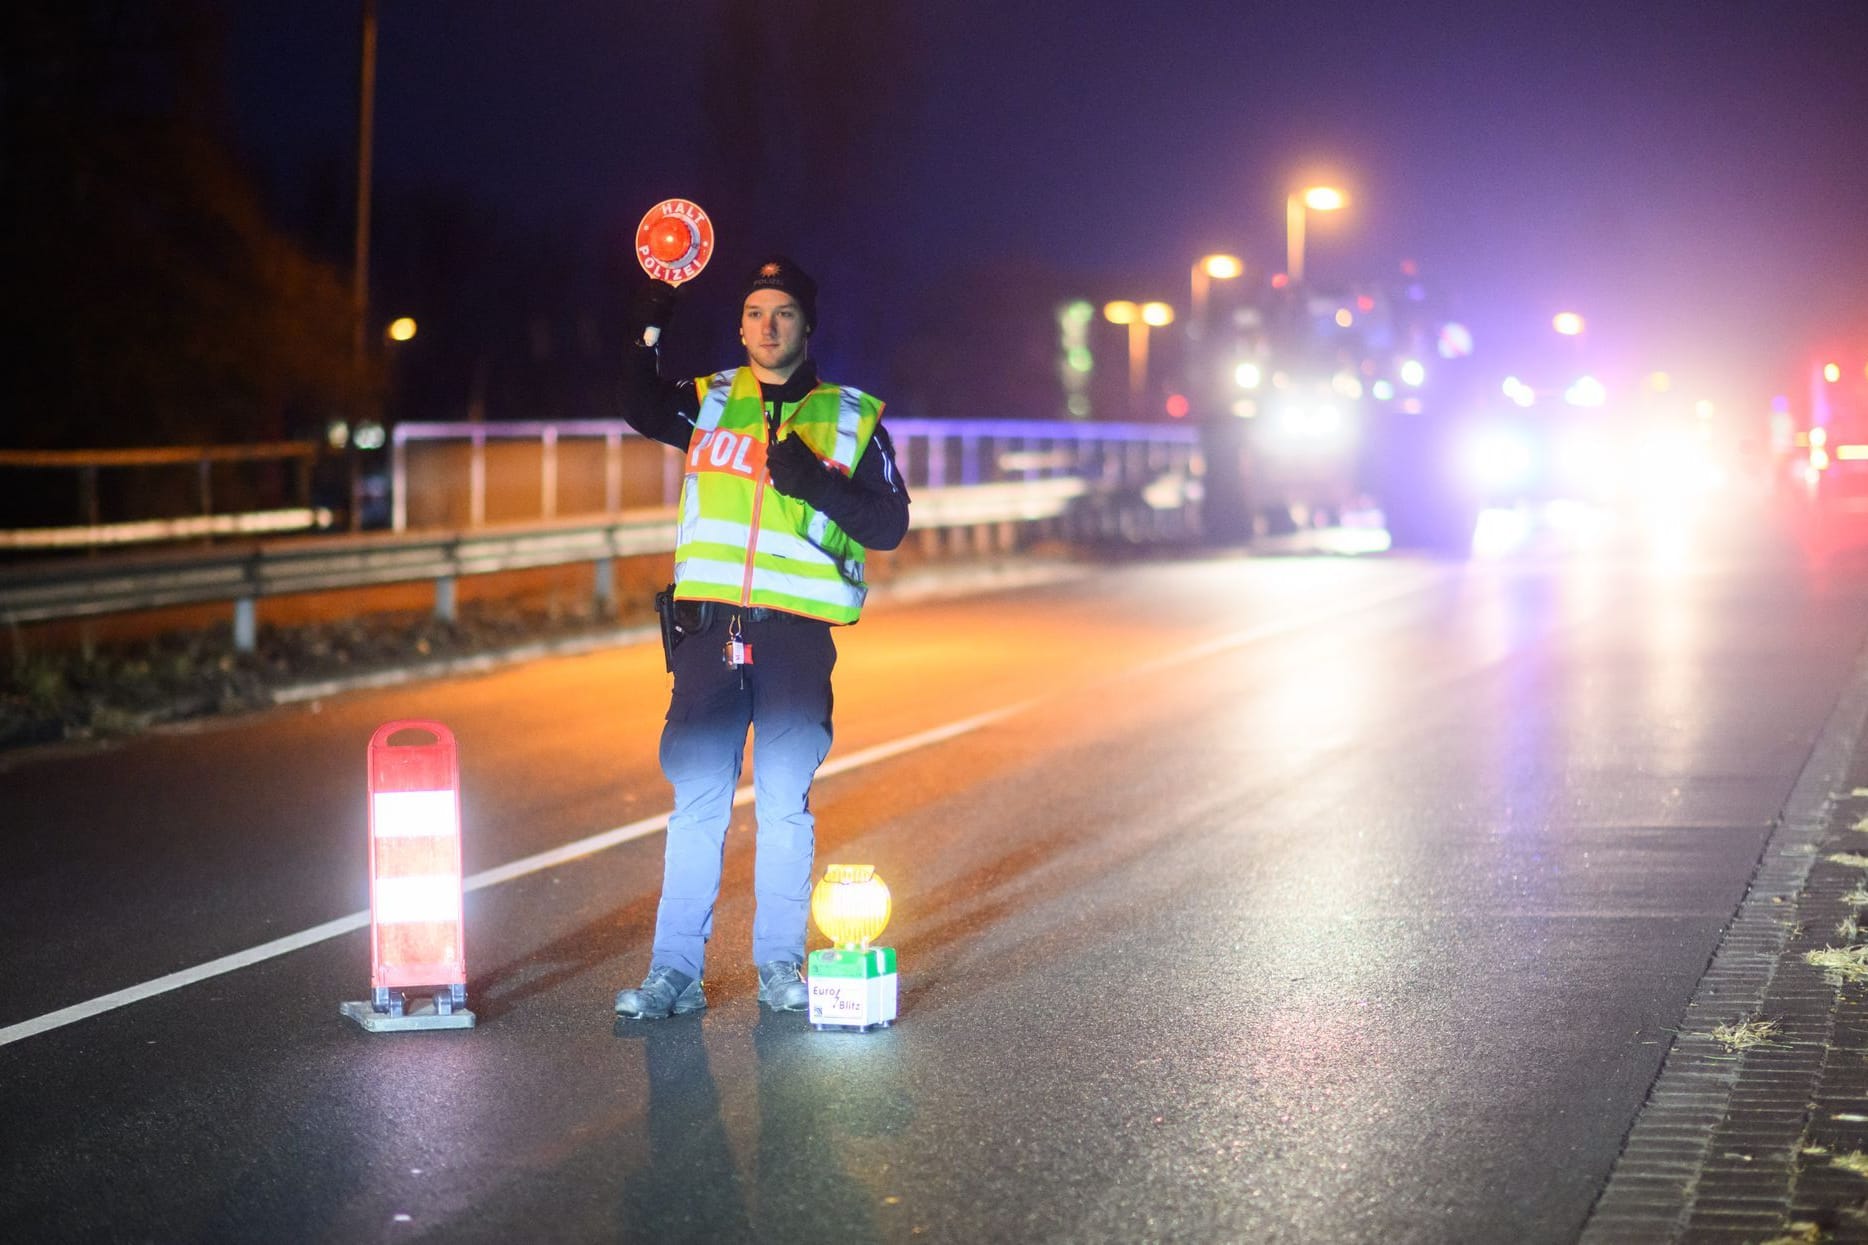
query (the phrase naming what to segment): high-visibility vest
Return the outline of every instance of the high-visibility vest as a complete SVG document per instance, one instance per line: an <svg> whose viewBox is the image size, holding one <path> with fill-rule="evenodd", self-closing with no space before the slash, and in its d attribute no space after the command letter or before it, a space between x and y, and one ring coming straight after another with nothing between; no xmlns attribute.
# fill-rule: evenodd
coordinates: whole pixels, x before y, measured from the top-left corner
<svg viewBox="0 0 1868 1245"><path fill-rule="evenodd" d="M675 554L675 598L773 608L833 623L854 623L859 616L866 592L864 573L865 549L820 511L773 488L766 470L768 431L760 381L744 366L695 381L701 403L687 457ZM820 459L849 476L869 443L883 411L883 402L852 388L820 383L784 415L780 433L801 437Z"/></svg>

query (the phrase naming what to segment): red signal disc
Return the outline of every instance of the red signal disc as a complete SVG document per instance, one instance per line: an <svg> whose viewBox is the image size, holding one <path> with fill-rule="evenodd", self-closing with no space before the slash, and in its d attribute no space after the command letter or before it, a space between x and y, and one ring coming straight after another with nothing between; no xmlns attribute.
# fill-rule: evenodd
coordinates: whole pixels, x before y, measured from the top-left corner
<svg viewBox="0 0 1868 1245"><path fill-rule="evenodd" d="M654 206L642 219L636 235L636 252L639 263L651 278L678 285L697 276L711 258L714 244L713 228L705 212L692 202L684 199L668 199Z"/></svg>

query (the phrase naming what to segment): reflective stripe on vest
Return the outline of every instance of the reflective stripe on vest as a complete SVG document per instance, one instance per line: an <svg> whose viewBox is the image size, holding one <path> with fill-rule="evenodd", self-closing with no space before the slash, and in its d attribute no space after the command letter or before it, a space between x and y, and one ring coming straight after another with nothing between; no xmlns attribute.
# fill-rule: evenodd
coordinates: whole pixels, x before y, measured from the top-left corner
<svg viewBox="0 0 1868 1245"><path fill-rule="evenodd" d="M865 597L864 550L823 513L770 487L765 461L768 433L761 387L749 369L743 368L696 380L701 401L689 447L681 501L675 570L677 597L777 608L835 623L855 622ZM877 424L884 404L858 390L821 383L784 412L783 432L800 438L824 461L851 475Z"/></svg>

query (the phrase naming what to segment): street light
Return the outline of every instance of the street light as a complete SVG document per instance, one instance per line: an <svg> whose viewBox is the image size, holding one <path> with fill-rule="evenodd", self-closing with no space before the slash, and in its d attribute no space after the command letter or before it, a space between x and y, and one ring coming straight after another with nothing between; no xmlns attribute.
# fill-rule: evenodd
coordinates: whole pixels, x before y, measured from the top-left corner
<svg viewBox="0 0 1868 1245"><path fill-rule="evenodd" d="M1306 218L1307 211L1327 212L1340 210L1347 205L1347 195L1337 187L1315 186L1290 194L1287 199L1287 273L1291 283L1298 284L1304 280L1304 265Z"/></svg>
<svg viewBox="0 0 1868 1245"><path fill-rule="evenodd" d="M406 342L413 339L417 333L417 323L412 317L404 316L392 320L387 327L386 332L388 339L397 342Z"/></svg>
<svg viewBox="0 0 1868 1245"><path fill-rule="evenodd" d="M1570 311L1563 311L1553 317L1552 327L1558 334L1571 337L1579 337L1585 330L1585 321L1580 314Z"/></svg>
<svg viewBox="0 0 1868 1245"><path fill-rule="evenodd" d="M1129 347L1129 372L1131 395L1137 406L1146 389L1146 380L1150 327L1163 327L1173 322L1174 311L1167 303L1151 302L1139 304L1126 300L1108 302L1104 308L1104 316L1110 323L1127 326Z"/></svg>
<svg viewBox="0 0 1868 1245"><path fill-rule="evenodd" d="M1215 280L1229 280L1238 278L1244 272L1244 265L1238 257L1223 253L1215 253L1204 257L1194 263L1191 270L1191 308L1188 328L1190 336L1197 338L1203 335L1211 282Z"/></svg>

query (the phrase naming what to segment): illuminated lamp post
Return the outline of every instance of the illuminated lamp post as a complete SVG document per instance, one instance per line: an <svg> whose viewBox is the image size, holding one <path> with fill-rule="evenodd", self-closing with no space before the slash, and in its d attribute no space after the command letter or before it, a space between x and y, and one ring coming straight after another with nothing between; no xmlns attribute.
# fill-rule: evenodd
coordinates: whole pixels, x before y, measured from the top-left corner
<svg viewBox="0 0 1868 1245"><path fill-rule="evenodd" d="M1173 309L1167 304L1159 302L1135 303L1124 299L1105 304L1104 315L1109 322L1127 327L1129 346L1129 378L1133 405L1138 408L1146 389L1150 327L1165 327L1175 319Z"/></svg>
<svg viewBox="0 0 1868 1245"><path fill-rule="evenodd" d="M1346 194L1339 189L1325 186L1314 186L1287 196L1287 273L1291 284L1300 284L1304 281L1305 238L1308 211L1331 212L1344 208L1348 202Z"/></svg>
<svg viewBox="0 0 1868 1245"><path fill-rule="evenodd" d="M396 400L400 382L399 347L414 340L418 332L418 322L411 316L399 316L390 321L384 329L384 338L391 346L386 357L385 369L386 393L392 410L398 407ZM371 450L381 448L387 439L382 418L387 418L388 412L381 412L378 417L360 419L352 433L352 442L358 450Z"/></svg>
<svg viewBox="0 0 1868 1245"><path fill-rule="evenodd" d="M1210 387L1205 345L1211 283L1216 280L1224 281L1238 278L1244 271L1244 264L1236 255L1216 253L1202 257L1192 265L1190 275L1190 311L1187 326L1187 350L1184 362L1188 391L1204 402Z"/></svg>
<svg viewBox="0 0 1868 1245"><path fill-rule="evenodd" d="M1245 267L1238 257L1228 254L1216 253L1205 256L1193 264L1190 276L1191 294L1190 317L1188 327L1189 336L1197 340L1204 332L1211 282L1215 280L1232 280L1242 275Z"/></svg>

